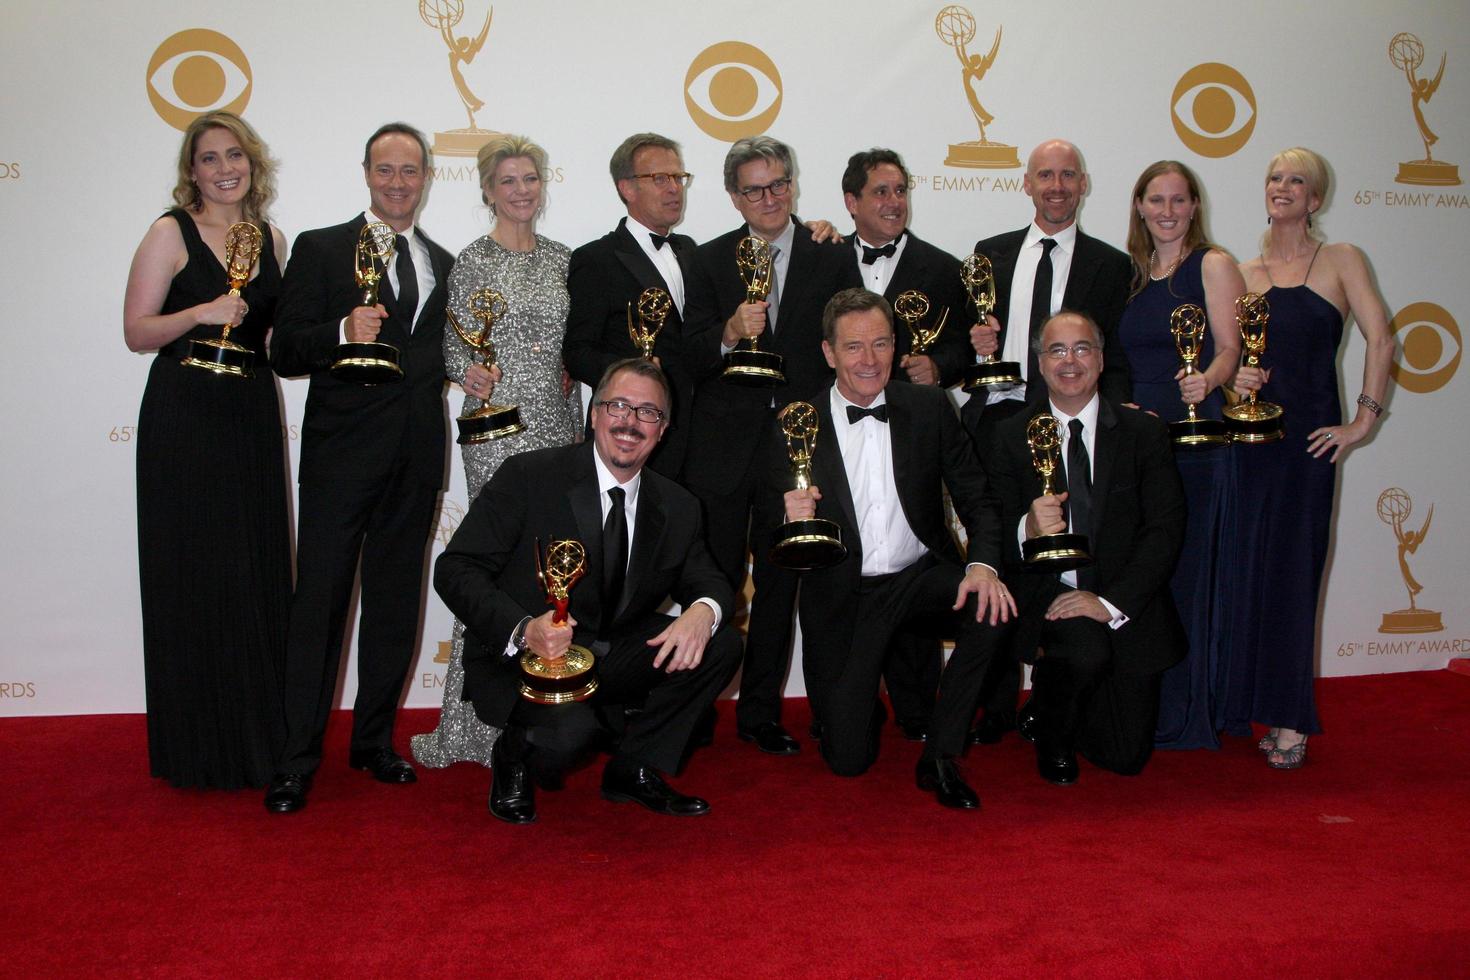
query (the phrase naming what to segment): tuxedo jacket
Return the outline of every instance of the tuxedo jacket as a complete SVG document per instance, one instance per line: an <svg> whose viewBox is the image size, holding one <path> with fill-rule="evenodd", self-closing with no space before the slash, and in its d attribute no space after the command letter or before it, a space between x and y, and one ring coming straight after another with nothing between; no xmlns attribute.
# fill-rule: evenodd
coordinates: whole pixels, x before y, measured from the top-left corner
<svg viewBox="0 0 1470 980"><path fill-rule="evenodd" d="M609 364L642 354L628 333L628 309L631 302L637 323L637 302L645 288L669 289L660 272L628 230L625 218L612 232L573 251L568 272L570 303L562 357L571 376L595 389ZM693 384L681 362L686 330L677 307L672 306L653 349L672 385L674 395L669 428L649 464L668 476L678 476L689 434ZM696 244L688 235L672 234L668 243L683 273L687 308L691 263Z"/></svg>
<svg viewBox="0 0 1470 980"><path fill-rule="evenodd" d="M302 484L341 481L380 482L405 458L416 481L435 489L444 485L446 454L445 369L442 348L448 280L454 257L426 237L436 282L412 330L386 276L380 281L380 301L388 312L378 339L397 348L403 379L373 387L337 380L328 373L342 335L340 323L360 303L361 293L354 276L354 254L364 219L361 215L345 224L303 232L297 237L284 278L271 349L271 362L277 373L287 376L311 375L302 428L299 479Z"/></svg>
<svg viewBox="0 0 1470 980"><path fill-rule="evenodd" d="M1127 359L1118 338L1118 325L1127 302L1132 267L1127 255L1079 230L1063 299L1063 308L1085 313L1097 323L1104 335L1104 369L1099 385L1103 398L1123 402L1131 401L1131 381ZM993 314L1001 324L1000 349L1004 350L1015 266L1029 227L983 240L976 244L975 252L991 258L997 297ZM1028 338L1027 401L1039 400L1046 388ZM971 402L981 406L985 399L972 398Z"/></svg>
<svg viewBox="0 0 1470 980"><path fill-rule="evenodd" d="M960 381L966 366L974 362L973 349L969 341L969 328L975 320L973 309L961 281L961 263L953 256L906 231L904 247L883 296L893 305L901 293L911 290L923 292L930 302L930 313L923 323L928 326L934 325L947 308L948 317L945 327L928 352L940 371L940 387L947 387ZM895 317L895 377L906 377L898 363L912 348L912 335L901 320ZM860 264L860 251L851 245L856 241L856 231L847 240ZM859 277L863 273L859 263Z"/></svg>
<svg viewBox="0 0 1470 980"><path fill-rule="evenodd" d="M759 349L783 355L786 384L772 389L735 385L722 379L723 364L720 346L725 323L747 296L736 262L737 244L750 233L744 225L695 249L686 302L686 366L696 385L692 427L684 471L685 484L716 490L738 484L756 462L756 452L767 436L772 399L777 407L808 397L824 387L833 376L822 351L821 317L827 301L840 290L860 285L850 244L814 243L809 231L793 218L795 233L785 284L781 292L774 334L768 329L760 338Z"/></svg>
<svg viewBox="0 0 1470 980"><path fill-rule="evenodd" d="M537 581L535 549L555 539L580 540L586 551L586 577L570 589L570 612L577 642L589 645L608 619L607 635L613 644L656 611L668 596L685 607L702 596L715 600L728 620L736 603L730 585L716 567L705 546L698 500L676 483L644 467L623 600L618 610L604 609L599 589L603 564L601 503L591 441L514 455L504 462L479 494L435 567L435 589L466 628L464 700L472 701L481 720L503 727L518 699L519 668L515 658L503 655L514 629L523 618L539 616L548 609L545 590Z"/></svg>
<svg viewBox="0 0 1470 980"><path fill-rule="evenodd" d="M1165 424L1155 417L1102 398L1094 441L1091 532L1090 540L1096 591L1130 619L1111 634L1114 670L1128 675L1163 671L1184 657L1187 642L1171 595L1170 580L1182 546L1186 516L1185 498ZM1037 648L1047 604L1055 591L1055 575L1027 570L1022 563L1016 528L1042 490L1026 439L1026 426L1039 411L1033 408L1003 420L994 428L982 454L992 486L1000 498L1007 581L1019 607L1015 650L1033 651Z"/></svg>
<svg viewBox="0 0 1470 980"><path fill-rule="evenodd" d="M895 487L906 520L920 541L939 559L950 563L982 562L999 571L1002 567L1002 527L998 500L992 493L985 473L944 389L891 380L885 389ZM832 567L803 573L799 603L805 643L831 641L846 650L863 617L858 591L864 552L855 507L841 452L833 432L829 384L811 400L818 413L819 435L812 459L812 482L822 491L815 515L839 524L848 552L844 560ZM784 494L794 486L784 435L775 429L766 456L762 525L784 523ZM944 493L946 488L968 537L962 553L944 511Z"/></svg>

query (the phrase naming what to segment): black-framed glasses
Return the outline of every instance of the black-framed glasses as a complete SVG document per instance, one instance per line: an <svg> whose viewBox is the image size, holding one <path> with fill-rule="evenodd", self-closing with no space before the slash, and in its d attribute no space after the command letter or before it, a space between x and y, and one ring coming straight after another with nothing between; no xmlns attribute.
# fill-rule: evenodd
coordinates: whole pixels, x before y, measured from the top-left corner
<svg viewBox="0 0 1470 980"><path fill-rule="evenodd" d="M788 178L782 178L765 185L741 188L739 192L746 200L752 203L758 203L768 191L773 198L783 198L789 193L792 181Z"/></svg>
<svg viewBox="0 0 1470 980"><path fill-rule="evenodd" d="M649 179L657 189L666 189L671 182L681 187L688 187L694 175L687 172L656 172L654 173L640 173L630 175L630 179Z"/></svg>
<svg viewBox="0 0 1470 980"><path fill-rule="evenodd" d="M1069 346L1061 343L1051 345L1045 348L1043 353L1053 360L1061 361L1070 353L1079 360L1085 360L1099 350L1098 346L1088 341L1081 341Z"/></svg>
<svg viewBox="0 0 1470 980"><path fill-rule="evenodd" d="M613 420L624 420L634 413L640 422L655 424L664 420L665 414L662 410L648 406L635 406L622 400L605 400L598 403Z"/></svg>

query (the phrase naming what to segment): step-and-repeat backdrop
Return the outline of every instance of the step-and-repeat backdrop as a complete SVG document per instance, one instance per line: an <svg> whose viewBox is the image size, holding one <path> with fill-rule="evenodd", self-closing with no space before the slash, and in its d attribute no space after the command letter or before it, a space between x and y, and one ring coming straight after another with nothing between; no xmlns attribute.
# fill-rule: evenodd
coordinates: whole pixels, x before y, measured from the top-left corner
<svg viewBox="0 0 1470 980"><path fill-rule="evenodd" d="M574 246L605 233L621 214L606 168L611 149L629 133L650 129L680 140L693 181L683 231L703 241L737 224L719 172L730 140L765 131L797 148L801 214L850 227L838 184L848 154L877 144L900 150L913 173L912 228L959 255L981 237L1025 225L1031 212L1020 169L1030 148L1048 137L1071 138L1084 152L1093 185L1081 217L1087 231L1122 246L1132 180L1153 159L1181 158L1203 177L1213 238L1241 258L1255 255L1264 225L1263 172L1273 151L1301 143L1324 154L1337 178L1320 226L1331 240L1356 242L1368 254L1396 332L1394 379L1381 429L1341 466L1337 525L1320 620L1320 673L1334 675L1435 668L1470 649L1467 462L1459 440L1467 403L1459 324L1470 318L1470 277L1464 272L1470 209L1470 7L1431 0L1301 7L1249 0L1233 3L883 3L867 0L706 4L648 0L632 5L548 0L415 0L222 3L51 4L25 0L9 4L0 52L0 295L4 310L3 636L0 640L0 715L132 711L144 708L134 500L135 421L149 361L123 347L120 310L130 257L147 226L168 204L181 127L202 110L229 107L252 121L282 164L274 219L288 234L349 219L367 203L359 162L364 138L385 120L411 120L435 141L434 180L420 223L454 252L489 228L477 187L472 146L491 130L530 134L551 153L544 234ZM438 704L452 619L431 594L407 704ZM457 449L433 550L438 553L468 506ZM1351 326L1339 361L1345 405L1360 391L1363 342ZM307 382L282 382L293 473ZM981 153L974 101L990 116Z"/></svg>

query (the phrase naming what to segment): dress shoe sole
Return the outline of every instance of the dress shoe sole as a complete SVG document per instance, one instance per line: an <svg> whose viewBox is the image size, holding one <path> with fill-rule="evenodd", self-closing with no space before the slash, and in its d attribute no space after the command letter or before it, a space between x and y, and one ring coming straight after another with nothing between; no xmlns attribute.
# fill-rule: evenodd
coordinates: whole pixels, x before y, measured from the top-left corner
<svg viewBox="0 0 1470 980"><path fill-rule="evenodd" d="M655 807L636 796L606 790L602 790L601 795L604 800L616 803L636 803L642 805L651 812L663 815L687 817L706 815L709 811L707 805L704 809L683 811Z"/></svg>
<svg viewBox="0 0 1470 980"><path fill-rule="evenodd" d="M488 810L493 817L502 822L513 825L527 825L537 821L537 815L534 811L527 815L518 815L499 812L493 807Z"/></svg>
<svg viewBox="0 0 1470 980"><path fill-rule="evenodd" d="M283 814L296 812L304 808L306 804L305 799L299 800L290 800L264 803L267 812Z"/></svg>
<svg viewBox="0 0 1470 980"><path fill-rule="evenodd" d="M380 772L369 765L354 765L350 768L371 773L377 781L388 784L409 784L418 782L416 774L412 769Z"/></svg>

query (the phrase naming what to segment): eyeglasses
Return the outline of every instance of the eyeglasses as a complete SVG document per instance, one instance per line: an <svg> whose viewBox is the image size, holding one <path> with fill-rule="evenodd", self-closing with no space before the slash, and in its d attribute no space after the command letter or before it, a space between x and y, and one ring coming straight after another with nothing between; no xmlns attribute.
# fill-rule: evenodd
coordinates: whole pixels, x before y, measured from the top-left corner
<svg viewBox="0 0 1470 980"><path fill-rule="evenodd" d="M645 406L634 406L629 403L619 400L605 400L598 403L605 410L609 417L615 420L623 420L628 418L630 414L636 414L638 421L650 424L655 424L664 420L665 414L661 409Z"/></svg>
<svg viewBox="0 0 1470 980"><path fill-rule="evenodd" d="M659 172L655 173L642 173L630 175L630 179L650 179L657 189L665 189L672 183L681 187L687 187L692 180L693 174L686 172Z"/></svg>
<svg viewBox="0 0 1470 980"><path fill-rule="evenodd" d="M746 200L752 203L758 203L768 191L773 198L783 198L789 193L792 181L788 178L782 178L765 185L742 188L738 191Z"/></svg>
<svg viewBox="0 0 1470 980"><path fill-rule="evenodd" d="M1065 358L1069 352L1079 360L1085 360L1098 351L1097 345L1083 340L1070 346L1063 344L1054 344L1044 349L1043 353L1053 360L1059 361Z"/></svg>

